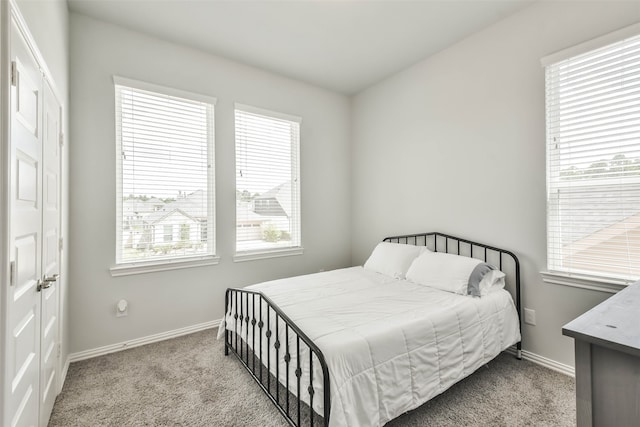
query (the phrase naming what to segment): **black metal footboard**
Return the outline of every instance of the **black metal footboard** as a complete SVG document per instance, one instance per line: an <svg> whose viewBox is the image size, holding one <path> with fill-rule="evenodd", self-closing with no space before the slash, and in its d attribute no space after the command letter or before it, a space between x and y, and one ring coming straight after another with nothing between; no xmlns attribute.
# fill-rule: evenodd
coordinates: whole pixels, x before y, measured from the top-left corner
<svg viewBox="0 0 640 427"><path fill-rule="evenodd" d="M328 367L321 351L277 305L262 293L249 290L228 288L225 295L225 354L233 353L263 390L290 424L297 426L314 424L328 426L330 413L330 388ZM320 413L314 410L314 397L317 389L321 389L323 399ZM320 370L322 378L317 378Z"/></svg>

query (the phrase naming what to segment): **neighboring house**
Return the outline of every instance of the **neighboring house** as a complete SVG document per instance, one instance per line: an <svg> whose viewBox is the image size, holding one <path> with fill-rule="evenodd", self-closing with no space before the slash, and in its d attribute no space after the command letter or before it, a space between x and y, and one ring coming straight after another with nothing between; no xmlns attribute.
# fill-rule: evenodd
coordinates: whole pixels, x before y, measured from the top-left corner
<svg viewBox="0 0 640 427"><path fill-rule="evenodd" d="M165 251L172 248L196 245L207 240L206 225L208 214L206 210L207 204L202 200L205 196L203 191L199 190L189 194L180 192L175 201L165 202L157 198L142 200L138 198L131 198L123 200L123 217L125 221L124 236L125 246L134 249L147 249L159 251ZM250 201L238 201L236 206L237 212L237 240L246 242L262 241L265 227L271 226L288 234L290 228L291 194L291 183L287 182L275 187Z"/></svg>
<svg viewBox="0 0 640 427"><path fill-rule="evenodd" d="M200 241L201 226L198 220L190 216L180 209L172 207L172 209L155 212L145 219L145 233L148 237L150 244L154 247L172 246L181 243L185 245Z"/></svg>
<svg viewBox="0 0 640 427"><path fill-rule="evenodd" d="M200 221L206 221L208 216L206 198L205 194L202 190L198 190L189 194L183 193L179 194L178 198L174 201L166 204L165 209L170 207L179 209L188 215Z"/></svg>
<svg viewBox="0 0 640 427"><path fill-rule="evenodd" d="M257 196L253 199L253 210L256 214L264 216L282 217L283 216L290 217L292 207L291 198L291 182L289 181L275 187L261 195Z"/></svg>
<svg viewBox="0 0 640 427"><path fill-rule="evenodd" d="M145 249L166 250L180 246L184 247L196 245L207 240L206 230L207 214L206 209L202 208L201 199L205 196L201 190L190 194L180 193L177 200L165 203L161 200L154 198L144 201L137 199L125 200L123 206L123 215L128 221L128 226L125 232L126 246L136 249Z"/></svg>
<svg viewBox="0 0 640 427"><path fill-rule="evenodd" d="M263 219L263 224L269 223L274 225L275 228L287 233L290 231L290 222L292 206L291 187L291 182L287 181L258 196L253 199L253 212Z"/></svg>
<svg viewBox="0 0 640 427"><path fill-rule="evenodd" d="M261 215L259 215L253 211L253 202L238 201L236 207L236 225L237 241L247 241L262 240L262 226L268 219Z"/></svg>
<svg viewBox="0 0 640 427"><path fill-rule="evenodd" d="M136 198L128 198L123 201L123 222L124 228L133 228L142 225L142 219L149 214L162 208L165 203L161 200L157 198L152 198L147 200L143 200Z"/></svg>
<svg viewBox="0 0 640 427"><path fill-rule="evenodd" d="M603 247L607 251L609 256L613 256L620 261L620 269L611 272L625 275L640 276L640 213L636 213L588 235L567 245L565 249L567 256L565 260L566 267L578 270L588 270L593 268L593 263L602 257ZM610 265L615 264L615 260L608 259L604 260Z"/></svg>
<svg viewBox="0 0 640 427"><path fill-rule="evenodd" d="M607 265L609 273L634 276L640 276L640 199L636 196L640 190L640 177L606 178L586 179L578 177L568 177L564 182L570 184L558 190L566 202L563 207L568 215L572 215L576 219L570 224L565 224L561 232L562 267L575 271L586 270L593 270L594 265L601 264ZM599 194L597 197L583 198L590 192ZM616 170L608 169L609 173ZM560 210L559 215L564 214ZM623 199L624 203L618 202ZM620 268L615 267L618 263Z"/></svg>
<svg viewBox="0 0 640 427"><path fill-rule="evenodd" d="M291 183L287 182L277 186L262 194L254 197L252 201L238 201L236 205L237 232L237 241L256 241L263 240L263 229L268 225L272 225L277 229L282 231L288 233L290 228L290 212L292 207L291 200Z"/></svg>

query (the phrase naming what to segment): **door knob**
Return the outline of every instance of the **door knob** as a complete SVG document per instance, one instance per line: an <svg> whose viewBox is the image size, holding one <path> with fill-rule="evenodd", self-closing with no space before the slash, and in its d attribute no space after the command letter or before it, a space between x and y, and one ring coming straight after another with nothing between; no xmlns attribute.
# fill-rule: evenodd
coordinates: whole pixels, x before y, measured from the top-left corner
<svg viewBox="0 0 640 427"><path fill-rule="evenodd" d="M39 279L37 281L37 286L36 290L37 292L41 292L44 289L46 289L50 287L51 286L51 282L49 282L45 283L43 280Z"/></svg>
<svg viewBox="0 0 640 427"><path fill-rule="evenodd" d="M54 274L51 276L47 276L45 275L42 280L38 280L37 283L37 292L40 292L41 290L49 288L54 283L58 280L59 276L59 274Z"/></svg>
<svg viewBox="0 0 640 427"><path fill-rule="evenodd" d="M59 274L54 274L51 276L47 276L45 275L42 281L45 283L52 283L57 281L59 277Z"/></svg>

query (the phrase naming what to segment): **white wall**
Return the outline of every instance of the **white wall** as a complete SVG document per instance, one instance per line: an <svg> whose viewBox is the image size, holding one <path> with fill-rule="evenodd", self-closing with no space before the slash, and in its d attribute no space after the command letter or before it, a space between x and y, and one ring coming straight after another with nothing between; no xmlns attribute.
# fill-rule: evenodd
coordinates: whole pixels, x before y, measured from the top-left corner
<svg viewBox="0 0 640 427"><path fill-rule="evenodd" d="M640 21L640 2L540 2L476 34L357 95L353 101L352 190L353 264L362 263L375 244L384 236L423 231L440 231L514 250L522 262L523 306L537 310L537 326L523 326L523 348L565 364L573 364L573 340L561 335L563 324L607 298L609 294L543 283L539 272L546 267L546 229L544 73L539 61L541 57L631 24Z"/></svg>
<svg viewBox="0 0 640 427"><path fill-rule="evenodd" d="M188 48L169 43L76 14L71 14L71 135L73 142L71 157L71 219L73 230L71 242L71 352L81 351L222 318L226 287L245 285L270 279L348 266L351 260L350 209L350 161L349 130L350 102L346 97ZM217 247L221 260L220 265L113 278L108 271L115 261L115 148L114 93L112 78L113 74L217 97L216 116L216 163ZM304 255L239 263L233 263L235 219L235 187L233 108L234 101L303 117L301 141L302 224ZM115 304L122 297L130 302L128 317L115 318Z"/></svg>
<svg viewBox="0 0 640 427"><path fill-rule="evenodd" d="M17 4L53 78L56 91L64 111L63 128L65 135L69 135L69 16L66 0L17 0ZM69 353L69 262L68 251L63 250L60 281L61 299L62 348L61 356L63 363ZM69 138L63 148L62 195L62 236L69 236Z"/></svg>

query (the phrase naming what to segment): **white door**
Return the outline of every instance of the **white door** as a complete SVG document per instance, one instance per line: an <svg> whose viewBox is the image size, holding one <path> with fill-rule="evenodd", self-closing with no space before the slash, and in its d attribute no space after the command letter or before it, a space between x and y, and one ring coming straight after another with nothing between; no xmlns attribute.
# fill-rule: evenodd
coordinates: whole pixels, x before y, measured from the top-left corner
<svg viewBox="0 0 640 427"><path fill-rule="evenodd" d="M46 426L53 408L57 391L59 363L58 337L59 327L59 283L57 279L60 270L59 266L60 188L60 162L61 108L50 87L45 80L43 103L43 146L42 223L42 267L43 281L41 295L41 330L40 425Z"/></svg>
<svg viewBox="0 0 640 427"><path fill-rule="evenodd" d="M39 415L40 341L41 294L38 290L41 283L42 225L42 206L41 202L42 188L42 78L38 66L16 27L12 21L11 34L11 55L12 65L10 155L10 263L12 273L7 304L8 335L6 352L7 360L7 413L4 417L10 426L37 426Z"/></svg>
<svg viewBox="0 0 640 427"><path fill-rule="evenodd" d="M42 76L37 63L17 28L12 21L11 43L12 77L11 99L10 170L10 244L11 282L9 290L8 312L9 334L7 345L8 401L4 421L11 426L46 426L56 398L59 370L59 290L58 279L60 255L59 241L60 233L60 178L61 152L59 141L61 130L61 108L51 89Z"/></svg>

